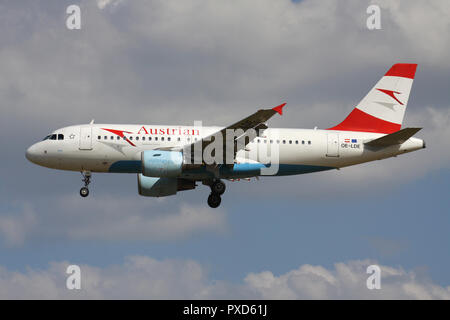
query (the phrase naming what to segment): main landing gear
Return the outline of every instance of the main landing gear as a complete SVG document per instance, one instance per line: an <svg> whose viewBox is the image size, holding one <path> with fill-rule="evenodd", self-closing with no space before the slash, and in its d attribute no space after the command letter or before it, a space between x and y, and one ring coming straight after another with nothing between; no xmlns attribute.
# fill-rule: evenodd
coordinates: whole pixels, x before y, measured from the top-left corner
<svg viewBox="0 0 450 320"><path fill-rule="evenodd" d="M226 188L226 185L220 180L214 180L210 185L211 190L211 194L208 197L207 204L212 208L216 208L220 205L221 201L221 195L225 192Z"/></svg>
<svg viewBox="0 0 450 320"><path fill-rule="evenodd" d="M84 182L85 186L80 189L80 196L82 197L86 197L89 195L89 191L88 186L90 183L91 176L91 172L87 171L84 171L80 173L83 175L83 179L82 181Z"/></svg>

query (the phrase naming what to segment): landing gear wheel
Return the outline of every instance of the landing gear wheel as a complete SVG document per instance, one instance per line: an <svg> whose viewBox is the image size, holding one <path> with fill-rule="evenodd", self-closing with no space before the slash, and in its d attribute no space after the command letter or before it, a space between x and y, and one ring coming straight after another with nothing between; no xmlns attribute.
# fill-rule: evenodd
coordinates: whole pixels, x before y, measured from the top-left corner
<svg viewBox="0 0 450 320"><path fill-rule="evenodd" d="M218 195L222 195L225 191L226 189L226 185L221 180L217 180L211 185L211 189L212 193L214 193Z"/></svg>
<svg viewBox="0 0 450 320"><path fill-rule="evenodd" d="M89 185L91 181L90 182L91 176L91 172L89 171L82 171L81 173L83 177L83 181L85 186L80 189L80 193L81 197L86 197L89 195L89 191L88 186Z"/></svg>
<svg viewBox="0 0 450 320"><path fill-rule="evenodd" d="M89 189L86 187L82 187L80 190L80 195L83 197L87 197L89 194Z"/></svg>
<svg viewBox="0 0 450 320"><path fill-rule="evenodd" d="M209 196L207 201L209 206L212 208L216 208L220 205L221 201L221 199L220 195L213 193L212 192Z"/></svg>

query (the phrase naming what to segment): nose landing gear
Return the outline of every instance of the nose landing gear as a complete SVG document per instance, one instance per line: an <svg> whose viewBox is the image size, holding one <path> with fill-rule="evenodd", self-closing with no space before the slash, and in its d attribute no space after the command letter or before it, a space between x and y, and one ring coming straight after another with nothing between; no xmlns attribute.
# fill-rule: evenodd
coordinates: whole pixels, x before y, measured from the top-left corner
<svg viewBox="0 0 450 320"><path fill-rule="evenodd" d="M225 192L226 188L226 185L220 180L216 180L210 184L211 192L211 193L208 197L207 204L212 208L218 208L221 203L221 195Z"/></svg>
<svg viewBox="0 0 450 320"><path fill-rule="evenodd" d="M86 197L89 195L89 191L88 186L90 183L91 176L91 172L87 171L84 171L80 173L83 175L83 179L82 181L84 182L85 186L80 189L80 196L82 197Z"/></svg>

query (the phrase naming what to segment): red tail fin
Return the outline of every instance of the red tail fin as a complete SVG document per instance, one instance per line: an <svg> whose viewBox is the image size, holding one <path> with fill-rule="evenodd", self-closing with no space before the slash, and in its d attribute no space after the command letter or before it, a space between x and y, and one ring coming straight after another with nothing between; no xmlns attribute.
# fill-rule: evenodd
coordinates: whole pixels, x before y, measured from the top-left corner
<svg viewBox="0 0 450 320"><path fill-rule="evenodd" d="M385 133L392 133L400 130L417 66L417 64L394 64L388 71L372 89L366 96L345 119L344 121L328 130L358 131Z"/></svg>

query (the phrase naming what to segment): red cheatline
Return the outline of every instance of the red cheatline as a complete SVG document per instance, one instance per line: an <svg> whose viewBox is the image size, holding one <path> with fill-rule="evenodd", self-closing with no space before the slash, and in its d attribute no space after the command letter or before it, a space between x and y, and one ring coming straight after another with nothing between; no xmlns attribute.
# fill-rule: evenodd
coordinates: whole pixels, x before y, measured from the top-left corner
<svg viewBox="0 0 450 320"><path fill-rule="evenodd" d="M110 129L102 128L102 129L110 132L117 135L122 138L126 138L124 139L131 145L135 147L135 146L129 139L124 136L124 133L131 133L131 132L119 130Z"/></svg>
<svg viewBox="0 0 450 320"><path fill-rule="evenodd" d="M401 124L394 123L377 118L362 111L357 108L355 108L342 122L334 127L327 129L330 130L355 131L382 133L390 134L397 131L401 129Z"/></svg>

